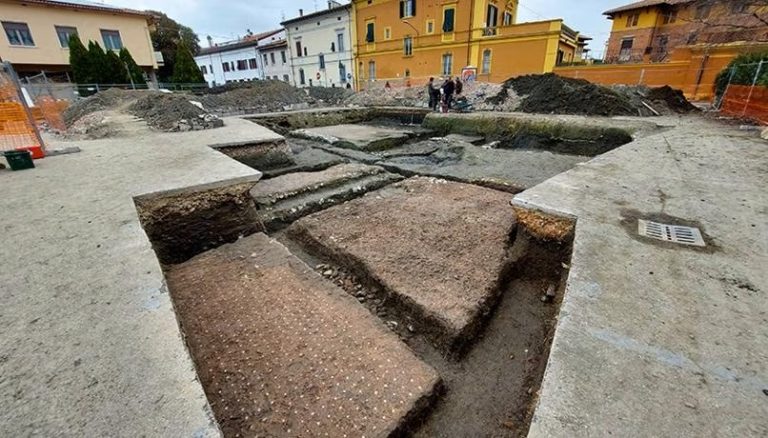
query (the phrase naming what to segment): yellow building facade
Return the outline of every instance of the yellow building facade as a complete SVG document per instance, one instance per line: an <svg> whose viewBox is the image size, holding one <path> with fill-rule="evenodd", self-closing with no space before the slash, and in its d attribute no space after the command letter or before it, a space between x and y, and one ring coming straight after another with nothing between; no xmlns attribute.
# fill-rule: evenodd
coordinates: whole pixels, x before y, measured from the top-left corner
<svg viewBox="0 0 768 438"><path fill-rule="evenodd" d="M80 4L39 0L0 0L0 22L3 32L0 36L0 58L4 61L10 61L19 74L34 74L44 71L48 73L65 72L69 70L69 50L67 46L68 36L75 32L87 47L89 39L96 42L103 48L117 50L124 46L130 51L136 63L152 77L158 66L150 35L153 18L148 13L93 4Z"/></svg>
<svg viewBox="0 0 768 438"><path fill-rule="evenodd" d="M479 81L500 82L517 75L550 72L557 64L574 62L587 40L567 27L560 19L517 24L518 0L353 0L354 32L356 63L356 77L361 88L388 81L393 85L421 81L428 77L460 76L464 70L473 72Z"/></svg>

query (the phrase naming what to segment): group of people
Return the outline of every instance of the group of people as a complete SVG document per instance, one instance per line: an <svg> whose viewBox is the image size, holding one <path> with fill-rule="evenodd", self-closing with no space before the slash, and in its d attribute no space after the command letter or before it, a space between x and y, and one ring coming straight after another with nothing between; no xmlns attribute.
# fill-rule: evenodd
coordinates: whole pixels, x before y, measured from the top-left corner
<svg viewBox="0 0 768 438"><path fill-rule="evenodd" d="M437 86L433 77L430 77L427 85L427 89L429 98L429 106L432 110L446 112L451 108L454 100L454 95L459 96L463 90L463 84L459 77L453 78L449 77L444 81L442 85Z"/></svg>

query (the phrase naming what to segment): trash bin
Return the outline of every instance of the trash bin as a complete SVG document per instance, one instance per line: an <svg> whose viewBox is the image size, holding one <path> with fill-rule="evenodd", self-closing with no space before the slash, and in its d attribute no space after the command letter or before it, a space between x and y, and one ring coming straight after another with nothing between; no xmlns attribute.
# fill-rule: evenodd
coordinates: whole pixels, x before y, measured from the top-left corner
<svg viewBox="0 0 768 438"><path fill-rule="evenodd" d="M34 168L35 166L33 162L32 155L29 151L25 150L18 150L16 151L7 151L3 153L11 169L15 171Z"/></svg>

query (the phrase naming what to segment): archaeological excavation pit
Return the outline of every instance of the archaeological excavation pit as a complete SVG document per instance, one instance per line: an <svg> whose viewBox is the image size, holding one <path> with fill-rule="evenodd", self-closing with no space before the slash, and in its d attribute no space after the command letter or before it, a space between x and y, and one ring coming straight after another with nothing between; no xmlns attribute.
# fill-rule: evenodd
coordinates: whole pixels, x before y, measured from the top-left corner
<svg viewBox="0 0 768 438"><path fill-rule="evenodd" d="M228 152L242 163L266 151L274 165L260 182L236 189L207 210L172 208L189 204L184 198L136 200L149 234L165 266L168 285L181 328L216 420L226 436L525 436L533 414L568 274L574 223L510 206L511 192L521 191L591 158L581 143L591 142L589 153L609 151L642 131L600 126L572 130L556 124L547 147L537 124L538 140L519 145L508 132L521 132L519 121L504 131L486 121L451 123L426 121L415 130L399 118L384 120L379 114L376 122L361 119L356 126L375 127L374 139L390 128L395 136L411 128L403 143L382 149L344 145L332 140L286 137L286 141ZM220 226L219 207L238 205L237 220ZM189 233L173 239L186 229L204 230L205 244L191 245ZM582 146L564 151L550 146L555 142ZM331 132L348 122L335 113ZM173 244L187 245L174 258ZM316 128L304 117L304 130ZM310 150L319 160L306 159ZM290 134L296 126L283 126Z"/></svg>

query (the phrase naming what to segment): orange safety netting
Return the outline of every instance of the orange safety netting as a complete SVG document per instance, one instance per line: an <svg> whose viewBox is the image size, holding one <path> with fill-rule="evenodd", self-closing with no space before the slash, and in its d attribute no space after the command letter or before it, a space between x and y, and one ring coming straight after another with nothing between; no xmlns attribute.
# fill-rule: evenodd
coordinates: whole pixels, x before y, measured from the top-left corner
<svg viewBox="0 0 768 438"><path fill-rule="evenodd" d="M51 128L63 131L66 127L62 117L62 113L68 106L68 101L55 100L50 97L40 97L36 103L36 108L39 108L41 115L41 119L45 121Z"/></svg>
<svg viewBox="0 0 768 438"><path fill-rule="evenodd" d="M0 151L4 151L20 149L24 149L41 150L43 145L39 141L34 124L34 120L30 120L29 115L22 104L18 99L18 93L14 84L5 76L0 73Z"/></svg>
<svg viewBox="0 0 768 438"><path fill-rule="evenodd" d="M721 113L738 117L746 117L764 123L768 124L768 87L758 86L752 87L748 85L730 85L724 97L721 108Z"/></svg>

